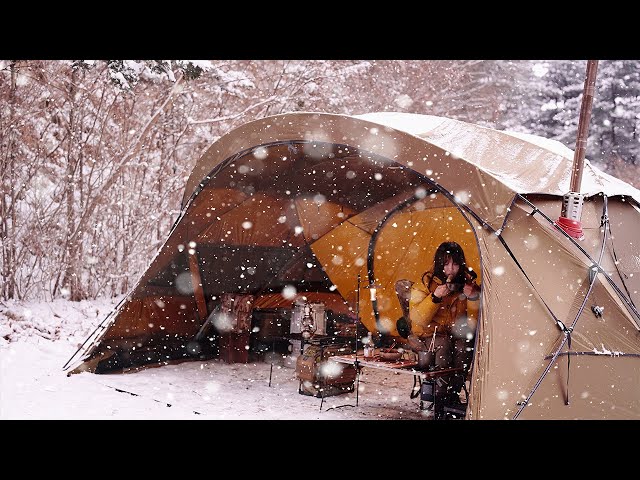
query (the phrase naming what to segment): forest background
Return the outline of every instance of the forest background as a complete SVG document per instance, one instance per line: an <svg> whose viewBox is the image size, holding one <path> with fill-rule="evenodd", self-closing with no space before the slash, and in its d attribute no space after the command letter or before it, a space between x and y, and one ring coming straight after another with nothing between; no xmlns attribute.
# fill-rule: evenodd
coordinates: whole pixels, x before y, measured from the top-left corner
<svg viewBox="0 0 640 480"><path fill-rule="evenodd" d="M0 60L0 300L50 301L62 298L75 301L113 298L129 292L167 236L178 215L184 187L191 168L213 141L232 129L251 120L285 112L312 111L346 114L394 111L444 116L493 128L530 133L557 140L574 149L587 61L471 60L284 60L144 61ZM640 188L640 60L611 60L600 61L588 141L587 159L606 172Z"/></svg>

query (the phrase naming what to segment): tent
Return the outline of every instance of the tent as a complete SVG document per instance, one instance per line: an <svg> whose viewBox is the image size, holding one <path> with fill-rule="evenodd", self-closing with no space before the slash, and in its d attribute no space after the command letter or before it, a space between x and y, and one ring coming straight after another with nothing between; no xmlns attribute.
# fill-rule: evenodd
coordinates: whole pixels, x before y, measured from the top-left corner
<svg viewBox="0 0 640 480"><path fill-rule="evenodd" d="M211 312L210 300L227 293L249 294L258 301L280 306L305 293L333 298L334 307L353 313L357 297L360 320L369 329L392 337L396 335L395 322L402 312L393 286L398 279L418 280L430 263L439 242L453 239L462 245L482 287L467 419L499 419L640 418L640 222L640 191L585 162L581 191L586 194L582 216L583 240L572 239L553 222L560 215L563 195L569 191L573 152L557 142L530 135L505 132L441 117L389 112L354 116L313 113L290 113L265 118L242 125L218 139L197 162L186 184L181 212L169 236L137 284L65 365L66 370L99 372L122 367L125 358L133 367L182 355ZM378 285L376 303L357 291L358 275L364 283Z"/></svg>

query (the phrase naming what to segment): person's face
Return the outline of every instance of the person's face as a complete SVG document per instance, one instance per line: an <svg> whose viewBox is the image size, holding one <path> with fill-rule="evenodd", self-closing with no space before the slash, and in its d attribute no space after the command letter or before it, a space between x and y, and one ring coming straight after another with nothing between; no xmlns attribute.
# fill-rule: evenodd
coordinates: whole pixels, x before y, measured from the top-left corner
<svg viewBox="0 0 640 480"><path fill-rule="evenodd" d="M458 274L460 267L459 263L455 263L451 257L447 257L444 266L444 274L448 277L454 277Z"/></svg>

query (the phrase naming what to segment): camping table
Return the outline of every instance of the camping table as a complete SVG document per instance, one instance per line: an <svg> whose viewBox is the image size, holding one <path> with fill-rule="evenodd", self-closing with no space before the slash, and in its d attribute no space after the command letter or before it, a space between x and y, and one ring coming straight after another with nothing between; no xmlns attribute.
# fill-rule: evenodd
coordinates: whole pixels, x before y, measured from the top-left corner
<svg viewBox="0 0 640 480"><path fill-rule="evenodd" d="M361 369L366 367L375 369L388 371L400 374L412 375L419 378L421 386L423 381L432 379L452 373L462 371L464 368L452 368L424 371L417 369L417 361L406 359L400 359L396 361L390 361L382 360L379 356L369 357L365 357L360 354L352 354L348 355L338 355L332 356L328 359L341 363L355 365L357 372L357 377L356 382L358 382ZM356 407L358 404L358 389L356 385Z"/></svg>

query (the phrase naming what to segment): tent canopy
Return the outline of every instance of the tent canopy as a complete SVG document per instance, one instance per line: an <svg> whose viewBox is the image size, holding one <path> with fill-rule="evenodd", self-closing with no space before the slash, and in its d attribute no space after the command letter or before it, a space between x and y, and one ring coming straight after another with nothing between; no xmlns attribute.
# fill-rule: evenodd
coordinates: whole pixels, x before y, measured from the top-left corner
<svg viewBox="0 0 640 480"><path fill-rule="evenodd" d="M184 344L197 333L216 300L224 293L252 294L265 304L282 305L276 298L291 301L291 287L297 295L323 295L337 311L355 312L357 277L380 286L376 306L363 294L357 307L365 327L393 337L401 311L393 286L397 279L418 280L429 265L440 242L451 239L461 244L482 286L468 418L588 418L640 416L640 382L634 374L640 353L637 308L640 301L639 191L585 163L582 191L588 194L583 210L584 241L579 243L562 234L550 220L559 216L563 193L568 193L573 153L561 144L534 136L502 132L445 118L393 113L352 116L311 113L292 113L256 120L225 134L198 160L186 184L181 214L167 240L132 291L72 359L81 362L75 371L103 366L134 348L163 349L177 338ZM571 359L571 379L589 394L564 406L565 388L558 347ZM566 334L558 326L574 324L571 353L565 353ZM596 300L607 314L597 318L590 309ZM610 391L611 378L630 387ZM518 406L535 390L534 400L524 410ZM595 408L588 395L604 399ZM600 226L604 217L610 221L605 229ZM544 373L552 361L553 374ZM607 377L607 381L586 380Z"/></svg>

